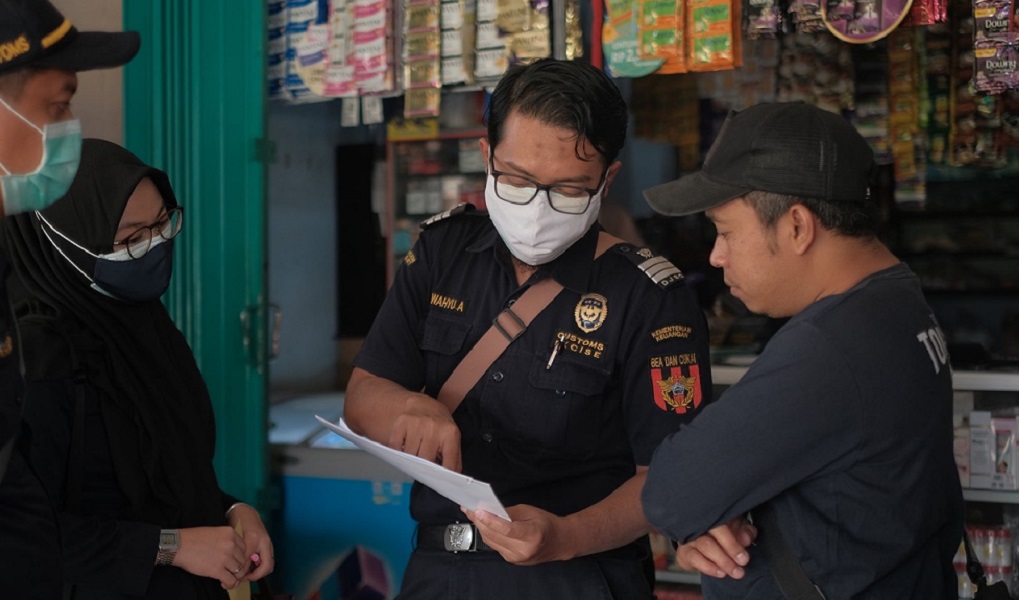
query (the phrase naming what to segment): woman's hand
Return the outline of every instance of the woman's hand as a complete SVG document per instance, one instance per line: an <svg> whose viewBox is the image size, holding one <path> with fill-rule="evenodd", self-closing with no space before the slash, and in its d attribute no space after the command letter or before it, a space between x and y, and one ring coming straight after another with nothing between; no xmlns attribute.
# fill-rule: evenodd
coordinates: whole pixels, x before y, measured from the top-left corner
<svg viewBox="0 0 1019 600"><path fill-rule="evenodd" d="M250 554L246 553L245 540L231 526L186 528L179 530L180 546L172 565L195 575L218 579L224 589L232 589L247 575L250 564Z"/></svg>
<svg viewBox="0 0 1019 600"><path fill-rule="evenodd" d="M241 503L234 506L227 515L230 524L241 533L244 541L245 555L250 561L249 566L242 572L243 578L253 582L270 574L274 569L274 552L271 540L258 512L249 505Z"/></svg>

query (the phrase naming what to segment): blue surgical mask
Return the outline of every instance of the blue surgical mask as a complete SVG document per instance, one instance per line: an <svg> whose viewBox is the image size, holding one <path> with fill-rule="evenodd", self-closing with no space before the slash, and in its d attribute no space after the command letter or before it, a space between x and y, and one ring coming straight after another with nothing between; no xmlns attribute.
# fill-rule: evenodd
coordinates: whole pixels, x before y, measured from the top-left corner
<svg viewBox="0 0 1019 600"><path fill-rule="evenodd" d="M131 258L126 248L109 254L94 254L54 228L40 213L36 212L37 216L44 225L43 232L53 246L69 263L75 269L91 282L91 288L109 297L126 302L142 303L156 300L163 295L168 287L173 267L173 239L167 240L159 236L153 238L147 252L139 258ZM53 232L81 251L95 258L95 267L91 276L71 259L51 237L49 231Z"/></svg>
<svg viewBox="0 0 1019 600"><path fill-rule="evenodd" d="M46 125L41 128L13 109L10 105L0 97L0 104L42 135L43 155L37 168L29 174L14 174L1 163L0 190L3 196L4 213L10 215L47 208L67 193L79 166L82 141L80 120L74 119Z"/></svg>

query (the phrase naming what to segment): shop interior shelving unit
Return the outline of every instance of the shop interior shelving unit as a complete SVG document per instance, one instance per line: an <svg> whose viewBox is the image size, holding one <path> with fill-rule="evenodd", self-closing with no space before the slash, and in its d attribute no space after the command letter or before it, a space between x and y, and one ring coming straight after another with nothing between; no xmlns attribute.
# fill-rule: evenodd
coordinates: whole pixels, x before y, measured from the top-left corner
<svg viewBox="0 0 1019 600"><path fill-rule="evenodd" d="M420 222L466 201L484 209L485 164L482 158L478 140L487 133L481 128L460 131L438 132L431 136L408 139L389 140L386 145L387 160L386 191L387 287L392 281L396 268L417 239Z"/></svg>

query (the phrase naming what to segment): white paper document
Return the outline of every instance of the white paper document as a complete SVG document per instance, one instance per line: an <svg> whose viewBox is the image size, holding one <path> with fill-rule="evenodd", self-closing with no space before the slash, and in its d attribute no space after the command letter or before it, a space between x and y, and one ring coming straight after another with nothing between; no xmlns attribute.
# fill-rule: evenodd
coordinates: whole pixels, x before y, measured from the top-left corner
<svg viewBox="0 0 1019 600"><path fill-rule="evenodd" d="M436 463L388 447L371 440L352 431L341 417L336 424L316 415L317 420L332 431L354 443L358 447L388 463L452 501L470 510L484 510L507 520L511 519L489 484L447 469Z"/></svg>

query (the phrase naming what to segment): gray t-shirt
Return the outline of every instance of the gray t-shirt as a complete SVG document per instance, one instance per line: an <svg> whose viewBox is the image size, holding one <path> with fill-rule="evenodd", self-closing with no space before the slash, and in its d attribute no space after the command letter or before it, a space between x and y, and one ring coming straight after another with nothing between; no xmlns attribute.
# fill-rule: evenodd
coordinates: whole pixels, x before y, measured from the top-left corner
<svg viewBox="0 0 1019 600"><path fill-rule="evenodd" d="M952 560L960 542L963 518L961 489L953 455L951 376L943 337L915 276L906 265L900 264L870 276L847 292L822 299L788 320L743 377L691 423L662 443L654 455L643 494L643 506L652 525L681 543L692 540L714 526L766 503L774 510L780 529L807 574L829 598L934 599L956 597L956 581ZM743 580L701 578L705 599L782 599L764 558L752 546L746 576Z"/></svg>

